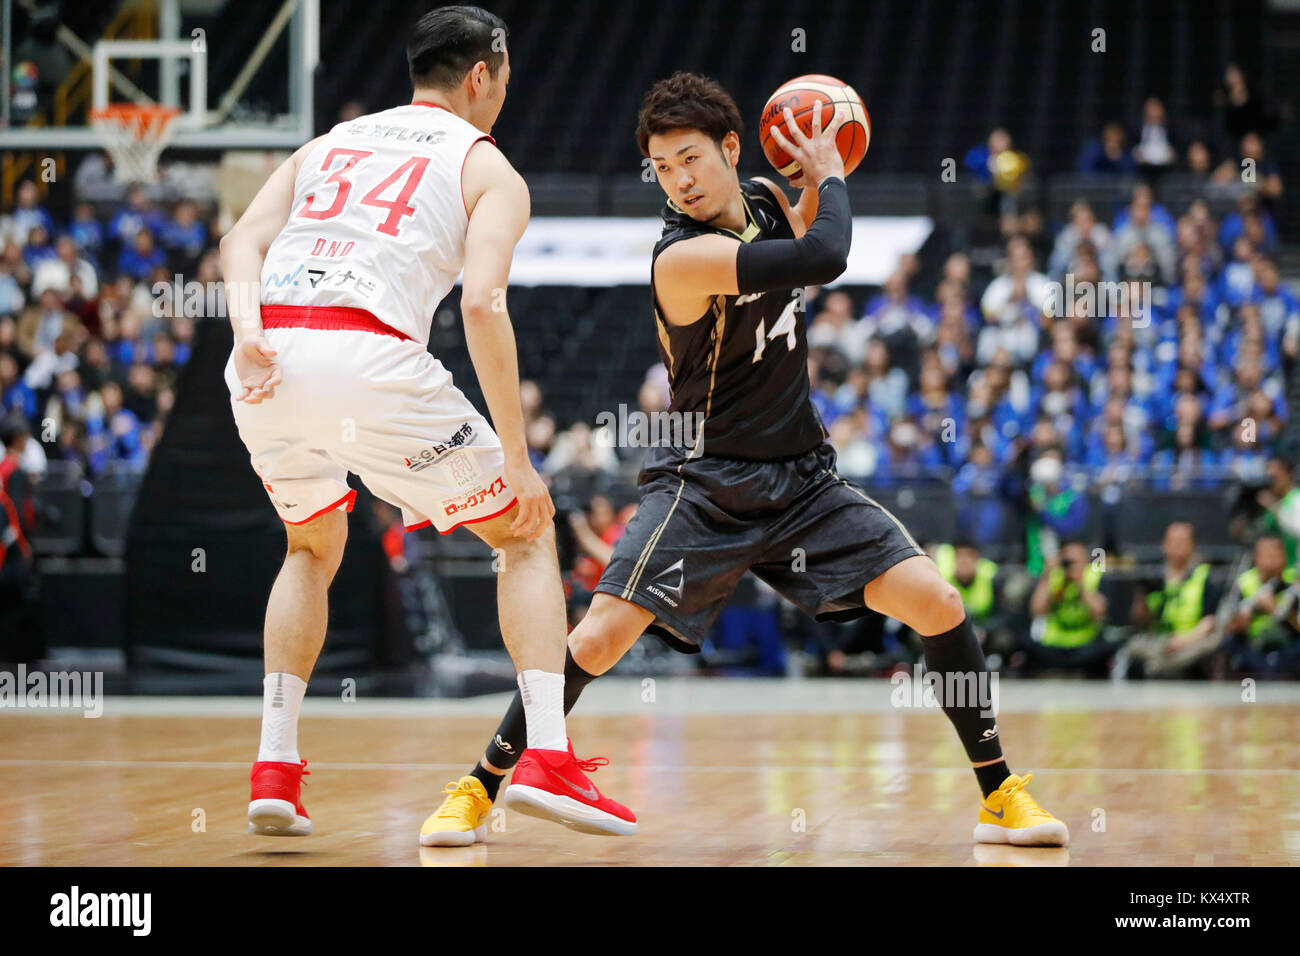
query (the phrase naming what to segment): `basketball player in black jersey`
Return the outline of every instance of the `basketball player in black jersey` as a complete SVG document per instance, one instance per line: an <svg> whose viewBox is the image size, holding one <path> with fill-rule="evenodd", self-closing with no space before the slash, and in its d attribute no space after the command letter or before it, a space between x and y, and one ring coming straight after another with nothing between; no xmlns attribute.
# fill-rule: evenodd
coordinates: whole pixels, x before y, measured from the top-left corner
<svg viewBox="0 0 1300 956"><path fill-rule="evenodd" d="M660 353L671 377L671 412L703 416L692 444L651 448L639 479L640 503L598 584L588 613L570 635L565 678L566 714L587 683L613 666L646 630L680 651L696 653L714 620L747 570L817 620L846 620L874 611L898 619L922 636L926 665L942 705L969 756L984 798L973 839L1021 845L1066 845L1067 827L1038 806L1006 764L987 696L940 693L944 688L988 688L985 660L959 595L894 516L835 472L836 455L809 395L803 287L833 281L846 267L852 229L842 161L835 144L836 123L822 131L819 115L807 137L786 110L787 132L772 133L802 169L790 184L803 190L796 206L770 180L737 178L743 122L733 100L717 83L697 74L679 73L652 86L641 109L637 134L641 152L652 160L667 198L662 236L652 251L652 302ZM449 826L482 818L525 742L524 708L518 695L480 763L449 792L443 811Z"/></svg>

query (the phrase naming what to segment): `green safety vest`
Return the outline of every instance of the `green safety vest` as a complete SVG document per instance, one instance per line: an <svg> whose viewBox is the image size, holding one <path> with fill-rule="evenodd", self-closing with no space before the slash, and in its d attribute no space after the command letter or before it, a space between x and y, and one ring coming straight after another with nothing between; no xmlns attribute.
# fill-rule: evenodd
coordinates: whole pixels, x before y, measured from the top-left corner
<svg viewBox="0 0 1300 956"><path fill-rule="evenodd" d="M1242 599L1247 600L1261 588L1264 583L1257 568L1252 567L1237 578L1237 582ZM1252 614L1248 626L1247 635L1250 642L1255 643L1258 637L1273 625L1274 620L1271 614L1260 611ZM1286 567L1281 576L1282 580L1289 584L1295 580L1295 570L1291 567Z"/></svg>
<svg viewBox="0 0 1300 956"><path fill-rule="evenodd" d="M1049 610L1046 616L1046 626L1042 640L1043 645L1069 648L1082 646L1092 641L1100 631L1101 623L1082 597L1083 591L1097 592L1102 573L1090 564L1084 574L1082 588L1075 581L1067 581L1063 567L1051 570L1050 585L1053 592L1060 590L1054 607Z"/></svg>
<svg viewBox="0 0 1300 956"><path fill-rule="evenodd" d="M1287 562L1288 566L1294 568L1297 564L1297 538L1283 530L1277 518L1277 514L1287 507L1295 504L1296 499L1300 494L1300 487L1294 487L1287 493L1274 509L1270 510L1265 516L1264 523L1267 530L1282 537L1286 551Z"/></svg>
<svg viewBox="0 0 1300 956"><path fill-rule="evenodd" d="M1147 596L1147 605L1153 616L1157 617L1159 631L1166 633L1181 634L1192 630L1205 615L1203 604L1205 586L1211 567L1204 562L1195 568L1179 585L1166 580L1163 590Z"/></svg>
<svg viewBox="0 0 1300 956"><path fill-rule="evenodd" d="M980 558L977 563L975 578L968 585L964 585L957 580L955 566L955 547L945 543L936 549L936 563L942 575L960 593L964 605L973 619L980 620L988 618L994 612L995 598L994 582L999 569L998 564L989 559Z"/></svg>

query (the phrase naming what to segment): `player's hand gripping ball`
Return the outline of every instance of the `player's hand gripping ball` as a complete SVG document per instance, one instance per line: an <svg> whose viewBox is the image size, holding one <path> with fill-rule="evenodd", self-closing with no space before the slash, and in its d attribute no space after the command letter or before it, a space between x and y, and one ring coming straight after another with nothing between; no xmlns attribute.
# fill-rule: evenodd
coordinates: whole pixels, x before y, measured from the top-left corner
<svg viewBox="0 0 1300 956"><path fill-rule="evenodd" d="M796 124L805 135L812 135L812 121L816 110L821 109L821 128L826 129L838 115L842 122L836 136L836 143L848 176L859 165L868 148L871 128L869 115L861 99L852 87L833 77L819 74L809 74L790 80L775 91L764 106L759 125L760 144L767 159L780 174L788 179L797 179L801 173L800 165L780 147L771 134L772 127L777 124L786 135L784 111L788 107L793 113Z"/></svg>

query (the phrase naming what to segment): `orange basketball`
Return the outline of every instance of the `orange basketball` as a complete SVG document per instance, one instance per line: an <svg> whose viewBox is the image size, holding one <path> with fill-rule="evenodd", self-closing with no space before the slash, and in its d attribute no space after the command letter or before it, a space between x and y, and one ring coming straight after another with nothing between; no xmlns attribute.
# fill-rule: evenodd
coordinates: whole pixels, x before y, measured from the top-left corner
<svg viewBox="0 0 1300 956"><path fill-rule="evenodd" d="M869 115L861 99L852 87L831 76L808 74L788 81L774 92L764 107L759 125L760 144L767 159L780 174L788 178L799 175L800 167L772 138L770 130L777 123L788 141L790 134L785 125L784 108L789 107L799 128L806 134L811 135L814 111L820 107L823 130L839 115L844 119L836 137L837 145L844 163L846 175L853 172L864 156L869 145L871 128Z"/></svg>

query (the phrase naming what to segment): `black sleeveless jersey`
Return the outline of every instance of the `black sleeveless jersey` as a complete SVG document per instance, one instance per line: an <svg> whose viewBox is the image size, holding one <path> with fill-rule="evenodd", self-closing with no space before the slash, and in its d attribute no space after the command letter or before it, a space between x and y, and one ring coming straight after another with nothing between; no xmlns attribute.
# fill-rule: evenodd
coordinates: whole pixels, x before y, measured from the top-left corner
<svg viewBox="0 0 1300 956"><path fill-rule="evenodd" d="M697 222L670 200L665 207L663 232L652 253L652 295L661 358L668 370L671 390L670 413L682 413L682 421L703 422L702 427L682 430L689 440L672 450L692 460L703 455L756 460L783 459L802 455L822 443L827 434L810 397L806 330L801 289L787 289L747 295L716 295L707 313L687 326L671 326L662 315L653 283L653 262L671 243L711 233L730 235L744 242L795 238L787 218L770 191L760 182L748 180L740 182L748 225L743 234ZM668 448L652 449L647 462L664 461Z"/></svg>

